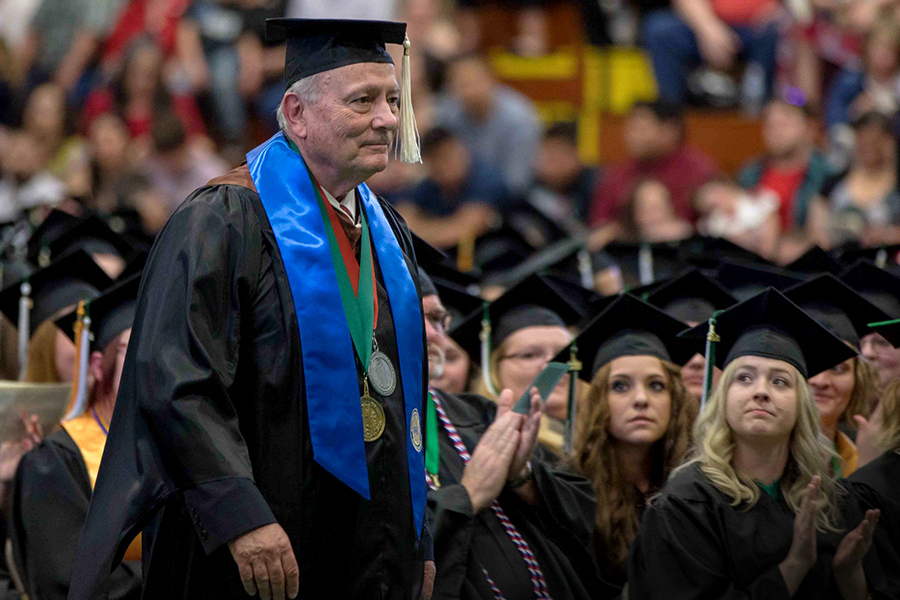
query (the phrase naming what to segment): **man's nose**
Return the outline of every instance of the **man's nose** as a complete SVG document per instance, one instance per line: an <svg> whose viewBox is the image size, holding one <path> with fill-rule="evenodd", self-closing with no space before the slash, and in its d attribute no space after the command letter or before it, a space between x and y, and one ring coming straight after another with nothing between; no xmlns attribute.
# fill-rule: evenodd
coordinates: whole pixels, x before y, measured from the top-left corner
<svg viewBox="0 0 900 600"><path fill-rule="evenodd" d="M399 111L395 114L391 104L386 98L382 98L377 101L375 109L375 113L372 124L373 128L378 129L386 129L391 132L397 128L399 121Z"/></svg>

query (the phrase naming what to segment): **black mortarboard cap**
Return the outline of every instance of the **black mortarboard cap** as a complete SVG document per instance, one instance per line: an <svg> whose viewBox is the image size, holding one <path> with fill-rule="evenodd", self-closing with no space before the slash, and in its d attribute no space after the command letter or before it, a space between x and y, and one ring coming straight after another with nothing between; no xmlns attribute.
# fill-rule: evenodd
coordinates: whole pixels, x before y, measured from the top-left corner
<svg viewBox="0 0 900 600"><path fill-rule="evenodd" d="M507 272L525 260L534 252L535 248L517 231L509 227L503 227L484 233L475 240L472 255L472 266L483 274L483 279L492 278L499 278L501 283L507 283L513 281L508 277ZM458 265L460 247L456 246L447 251Z"/></svg>
<svg viewBox="0 0 900 600"><path fill-rule="evenodd" d="M137 274L115 284L98 297L87 303L86 311L91 320L90 328L92 335L91 349L102 351L121 333L132 327L134 319L141 276ZM55 321L57 326L74 341L74 327L77 317L75 311L71 311Z"/></svg>
<svg viewBox="0 0 900 600"><path fill-rule="evenodd" d="M411 233L417 262L421 269L424 269L427 275L435 285L444 283L453 285L470 292L477 288L479 280L474 274L462 272L455 268L447 254L427 243L415 233Z"/></svg>
<svg viewBox="0 0 900 600"><path fill-rule="evenodd" d="M53 209L32 233L27 243L27 260L33 264L42 267L46 266L50 263L48 245L57 239L70 229L78 224L79 218L61 210Z"/></svg>
<svg viewBox="0 0 900 600"><path fill-rule="evenodd" d="M900 244L871 247L860 247L858 243L852 242L837 250L837 256L844 264L851 265L861 259L865 259L885 268L895 271L900 270L897 259L900 252Z"/></svg>
<svg viewBox="0 0 900 600"><path fill-rule="evenodd" d="M46 247L49 251L50 261L54 260L76 249L82 249L91 254L111 254L126 259L130 257L133 251L132 246L119 235L114 232L102 219L93 215L89 215L70 227L56 239L49 242Z"/></svg>
<svg viewBox="0 0 900 600"><path fill-rule="evenodd" d="M640 285L644 285L673 276L684 268L684 261L680 258L678 243L665 243L645 244L625 242L612 242L603 247L604 251L620 269L625 289L630 289Z"/></svg>
<svg viewBox="0 0 900 600"><path fill-rule="evenodd" d="M840 276L840 280L852 288L870 302L878 307L893 318L900 318L900 278L878 267L864 259L860 259Z"/></svg>
<svg viewBox="0 0 900 600"><path fill-rule="evenodd" d="M385 49L385 43L403 44L406 36L406 24L397 22L358 20L276 18L266 20L266 38L268 42L286 42L284 78L285 88L301 79L315 74L353 64L369 62L374 63L393 63L391 56Z"/></svg>
<svg viewBox="0 0 900 600"><path fill-rule="evenodd" d="M869 333L868 323L890 320L889 315L831 274L822 274L809 281L798 284L785 292L785 296L839 338L859 348L859 338Z"/></svg>
<svg viewBox="0 0 900 600"><path fill-rule="evenodd" d="M757 294L769 287L780 290L784 290L803 281L803 278L792 274L782 268L734 261L722 261L714 279L718 282L738 300L744 300Z"/></svg>
<svg viewBox="0 0 900 600"><path fill-rule="evenodd" d="M33 303L29 317L30 335L33 335L38 326L44 321L52 317L62 309L76 305L80 300L91 300L99 296L102 291L111 285L112 281L84 250L76 250L48 266L33 273L28 279L31 289L30 297ZM17 281L0 291L0 309L14 325L18 323L21 281Z"/></svg>
<svg viewBox="0 0 900 600"><path fill-rule="evenodd" d="M554 243L535 252L524 261L510 269L505 275L507 281L514 283L532 274L546 274L550 273L559 274L578 281L593 287L595 274L605 268L604 254L587 250L583 241L575 238L569 238Z"/></svg>
<svg viewBox="0 0 900 600"><path fill-rule="evenodd" d="M796 367L803 377L809 378L857 355L856 351L821 325L775 288L769 287L758 294L726 310L716 317L716 333L719 337L716 348L716 365L723 369L733 360L742 356L759 356L784 361ZM681 335L705 341L708 331L708 323L702 323Z"/></svg>
<svg viewBox="0 0 900 600"><path fill-rule="evenodd" d="M594 291L583 286L580 281L574 279L566 275L552 273L548 273L543 276L547 283L557 290L566 300L578 310L582 318L586 317L590 312L592 304L601 300L603 296Z"/></svg>
<svg viewBox="0 0 900 600"><path fill-rule="evenodd" d="M535 326L558 326L565 327L577 323L581 316L578 310L541 276L535 275L527 278L511 288L489 305L488 312L491 324L491 347L495 348L511 335L523 328ZM480 335L483 315L481 310L471 314L457 326L450 331L450 335L473 359L480 355Z"/></svg>
<svg viewBox="0 0 900 600"><path fill-rule="evenodd" d="M652 292L646 298L647 302L659 308L672 317L686 324L693 324L705 322L718 310L723 310L735 304L737 300L715 281L695 269L691 269Z"/></svg>
<svg viewBox="0 0 900 600"><path fill-rule="evenodd" d="M452 283L432 278L434 285L443 305L451 315L451 327L459 323L464 319L476 311L482 308L484 300L478 296L469 293L466 289Z"/></svg>
<svg viewBox="0 0 900 600"><path fill-rule="evenodd" d="M677 338L678 334L686 328L684 324L651 305L629 294L623 294L617 298L585 328L573 342L577 347L577 357L584 365L579 375L582 380L591 381L597 370L614 359L625 356L652 356L681 365L692 356L703 349L703 341ZM571 345L553 359L557 362L568 362Z"/></svg>
<svg viewBox="0 0 900 600"><path fill-rule="evenodd" d="M34 269L30 263L20 260L10 260L2 262L2 280L0 280L0 289L2 289L31 275Z"/></svg>
<svg viewBox="0 0 900 600"><path fill-rule="evenodd" d="M727 260L758 264L773 264L755 253L729 241L725 238L705 236L695 234L683 240L678 243L679 257L683 262L700 268L707 269L715 268L722 260Z"/></svg>
<svg viewBox="0 0 900 600"><path fill-rule="evenodd" d="M814 274L829 273L836 276L840 275L845 269L845 265L834 258L818 246L813 246L797 259L784 266L788 271L805 274Z"/></svg>

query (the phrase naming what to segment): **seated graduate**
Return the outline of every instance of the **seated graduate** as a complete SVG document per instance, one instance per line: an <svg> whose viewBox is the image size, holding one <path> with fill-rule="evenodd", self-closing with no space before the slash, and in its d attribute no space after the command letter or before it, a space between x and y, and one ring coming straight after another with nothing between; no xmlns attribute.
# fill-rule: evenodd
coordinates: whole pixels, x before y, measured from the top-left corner
<svg viewBox="0 0 900 600"><path fill-rule="evenodd" d="M625 568L629 548L636 534L647 498L660 490L668 474L680 464L689 447L694 411L680 377L678 363L695 353L699 343L675 338L686 326L654 307L630 295L622 295L592 321L576 339L578 357L584 365L579 376L590 383L590 391L578 410L577 427L571 461L575 471L591 481L597 497L597 508L594 520L594 550L604 579L620 588L625 584Z"/></svg>
<svg viewBox="0 0 900 600"><path fill-rule="evenodd" d="M71 340L56 326L53 319L73 310L79 301L93 299L99 296L102 290L110 286L112 281L84 250L76 250L25 278L9 285L0 292L0 310L18 329L18 343L20 379L32 383L55 383L72 381L74 364L75 348Z"/></svg>
<svg viewBox="0 0 900 600"><path fill-rule="evenodd" d="M651 292L646 298L647 302L659 308L669 315L691 327L707 322L716 310L724 310L735 304L737 300L715 281L695 269L691 269ZM702 395L706 362L702 352L695 353L681 368L682 381L695 407L695 415L698 411ZM721 374L720 370L714 367L713 386Z"/></svg>
<svg viewBox="0 0 900 600"><path fill-rule="evenodd" d="M819 413L821 430L842 460L834 463L835 474L840 477L847 477L856 470L858 459L856 446L847 434L838 428L855 429L854 415L869 413L878 396L878 375L875 367L857 355L809 378L808 382ZM831 274L823 274L785 291L785 296L832 333L858 352L861 338L871 332L867 323L886 321L891 317Z"/></svg>
<svg viewBox="0 0 900 600"><path fill-rule="evenodd" d="M854 265L841 274L840 279L866 299L880 308L893 319L900 318L900 277L864 259L859 259ZM860 343L860 354L863 359L875 365L879 376L879 387L884 388L892 381L900 378L900 347L896 347L879 332L874 330L861 337Z"/></svg>
<svg viewBox="0 0 900 600"><path fill-rule="evenodd" d="M581 318L580 312L540 275L531 275L512 287L490 304L486 312L474 313L453 329L450 335L471 357L479 357L482 371L482 385L475 391L495 401L498 397L498 390L510 389L514 398L519 398L547 365L549 361L572 341L574 335L567 329ZM544 403L542 429L539 435L540 442L558 454L562 453L564 421L567 415L569 378L563 378Z"/></svg>
<svg viewBox="0 0 900 600"><path fill-rule="evenodd" d="M724 370L718 386L694 425L698 456L672 473L663 489L646 510L628 560L629 598L816 598L866 598L871 589L866 577L880 568L875 552L868 552L880 512L864 511L857 500L835 477L830 463L835 454L819 433L817 408L805 379L854 356L854 351L771 287L719 315L715 326L717 362ZM684 334L707 337L708 325L701 325Z"/></svg>
<svg viewBox="0 0 900 600"><path fill-rule="evenodd" d="M433 599L517 599L550 598L583 599L603 597L589 545L595 507L589 481L554 468L545 459L549 453L537 446L537 435L542 414L540 397L533 391L527 416L510 411L517 395L505 388L496 403L476 395L454 395L432 388L429 393L425 421L425 463L429 487L428 504L433 519L436 575ZM430 375L439 375L442 367L440 347L445 341L442 323L446 314L437 291L424 274L420 276L427 336Z"/></svg>
<svg viewBox="0 0 900 600"><path fill-rule="evenodd" d="M859 427L856 440L859 453L859 467L849 480L856 490L870 501L873 506L882 509L882 517L876 530L874 542L894 597L900 597L900 477L900 381L895 381L885 389L879 402L869 417L859 415L855 417Z"/></svg>
<svg viewBox="0 0 900 600"><path fill-rule="evenodd" d="M17 568L29 595L44 600L63 600L67 597L74 566L79 535L84 524L106 441L107 430L112 414L133 320L140 279L137 275L118 284L88 304L89 330L83 329L75 339L84 350L77 378L73 385L75 392L68 416L60 428L22 458L14 480L10 513L10 532ZM126 552L124 562L113 572L111 597L121 599L139 598L141 591L140 538ZM69 314L58 321L61 330L72 331L77 316ZM94 381L92 391L88 393L86 382L89 371Z"/></svg>
<svg viewBox="0 0 900 600"><path fill-rule="evenodd" d="M451 337L443 336L444 345L441 351L443 356L441 372L430 377L428 384L449 394L469 393L477 384L477 380L480 375L477 363L471 360L467 352L460 347ZM484 301L480 298L469 293L460 285L435 277L430 277L449 315L446 331L456 323L461 323L467 316L480 309Z"/></svg>

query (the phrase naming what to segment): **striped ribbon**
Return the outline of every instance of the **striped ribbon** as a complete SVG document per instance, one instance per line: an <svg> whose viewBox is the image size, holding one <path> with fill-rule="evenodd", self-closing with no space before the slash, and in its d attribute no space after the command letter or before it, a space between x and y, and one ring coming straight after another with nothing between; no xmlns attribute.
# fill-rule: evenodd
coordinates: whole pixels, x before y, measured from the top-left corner
<svg viewBox="0 0 900 600"><path fill-rule="evenodd" d="M509 537L522 556L529 572L533 587L535 598L539 600L552 600L542 571L534 555L527 542L504 512L498 501L494 500L491 505L491 509L500 521ZM439 400L436 395L432 394L436 412L454 447L465 464L469 462L471 456L458 433L444 411ZM483 566L481 567L492 590L496 600L504 600L504 597ZM427 476L428 485L434 489L432 480Z"/></svg>

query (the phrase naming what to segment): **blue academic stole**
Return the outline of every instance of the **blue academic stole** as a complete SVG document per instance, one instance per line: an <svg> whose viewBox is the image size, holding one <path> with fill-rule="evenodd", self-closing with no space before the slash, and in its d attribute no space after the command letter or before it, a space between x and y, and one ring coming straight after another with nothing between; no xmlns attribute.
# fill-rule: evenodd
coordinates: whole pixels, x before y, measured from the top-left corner
<svg viewBox="0 0 900 600"><path fill-rule="evenodd" d="M315 462L365 498L370 499L369 482L355 353L344 311L325 226L309 173L300 154L291 149L281 132L247 154L249 170L274 233L289 283L299 331L306 397L306 407ZM421 407L423 396L423 324L420 302L413 279L397 241L378 201L366 185L362 184L356 190L360 208L367 217L373 249L377 257L390 304L396 338L406 419L409 480L415 530L420 535L425 509L426 485L421 436Z"/></svg>

